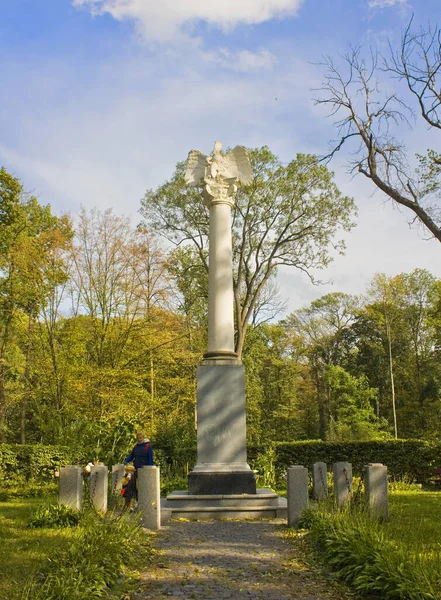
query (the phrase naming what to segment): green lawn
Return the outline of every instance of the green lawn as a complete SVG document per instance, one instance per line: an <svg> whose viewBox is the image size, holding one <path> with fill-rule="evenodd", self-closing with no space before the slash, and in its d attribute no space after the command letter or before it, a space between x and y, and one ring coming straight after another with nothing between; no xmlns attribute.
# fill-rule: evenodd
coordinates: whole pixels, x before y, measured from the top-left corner
<svg viewBox="0 0 441 600"><path fill-rule="evenodd" d="M392 540L404 545L412 552L429 555L436 553L441 553L441 491L429 492L421 491L395 491L390 494L390 519L384 526L387 537Z"/></svg>
<svg viewBox="0 0 441 600"><path fill-rule="evenodd" d="M69 539L72 534L72 529L27 529L26 524L38 506L45 502L56 501L55 497L20 499L0 503L0 598L17 599L21 598L21 591L29 577L41 564L49 554L55 553L57 548L65 547L69 543Z"/></svg>
<svg viewBox="0 0 441 600"><path fill-rule="evenodd" d="M355 591L387 600L441 600L441 492L424 491L416 487L395 489L391 486L389 497L389 520L383 523L369 517L362 503L337 511L331 497L327 503L315 504L303 514L303 524L309 531L306 539L321 564L336 573L337 577L351 586ZM301 533L293 530L292 537L294 544Z"/></svg>
<svg viewBox="0 0 441 600"><path fill-rule="evenodd" d="M55 497L20 499L0 503L0 598L7 598L11 600L20 600L23 587L34 571L38 570L42 563L47 557L68 544L73 534L73 529L27 529L25 525L40 504L57 501ZM382 525L387 538L396 543L397 547L405 547L409 554L418 557L432 569L438 570L441 553L441 492L411 491L390 492L390 520Z"/></svg>

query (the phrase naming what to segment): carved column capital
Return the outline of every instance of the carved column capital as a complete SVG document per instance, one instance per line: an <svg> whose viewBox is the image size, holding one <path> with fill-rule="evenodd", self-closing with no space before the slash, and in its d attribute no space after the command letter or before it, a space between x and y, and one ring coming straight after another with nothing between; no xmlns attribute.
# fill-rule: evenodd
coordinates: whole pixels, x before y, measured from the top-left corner
<svg viewBox="0 0 441 600"><path fill-rule="evenodd" d="M219 204L226 204L233 208L235 202L235 198L237 190L237 186L233 183L227 181L211 180L205 180L206 182L203 196L205 205L209 208L212 206Z"/></svg>

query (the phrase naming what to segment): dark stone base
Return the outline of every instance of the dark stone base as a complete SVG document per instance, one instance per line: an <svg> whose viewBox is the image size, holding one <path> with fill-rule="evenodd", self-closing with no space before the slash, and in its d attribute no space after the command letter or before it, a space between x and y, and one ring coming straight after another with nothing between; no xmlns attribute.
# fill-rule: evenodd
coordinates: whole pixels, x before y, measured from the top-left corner
<svg viewBox="0 0 441 600"><path fill-rule="evenodd" d="M256 481L254 471L245 471L243 472L214 472L210 473L200 472L191 472L188 476L188 495L223 495L246 494L256 494Z"/></svg>
<svg viewBox="0 0 441 600"><path fill-rule="evenodd" d="M204 353L203 358L206 360L214 359L219 360L232 360L236 361L238 358L237 353L233 352L225 351L217 351L215 352L208 352Z"/></svg>

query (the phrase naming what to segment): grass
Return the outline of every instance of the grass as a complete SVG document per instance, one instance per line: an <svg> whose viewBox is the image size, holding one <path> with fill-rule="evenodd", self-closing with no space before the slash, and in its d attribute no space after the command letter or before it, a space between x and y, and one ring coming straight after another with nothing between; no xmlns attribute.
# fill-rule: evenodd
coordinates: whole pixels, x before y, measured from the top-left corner
<svg viewBox="0 0 441 600"><path fill-rule="evenodd" d="M83 600L94 598L118 598L127 597L128 592L135 587L139 575L136 569L146 566L152 555L152 536L146 536L139 527L138 520L129 515L120 516L118 510L109 512L105 517L100 517L89 507L85 507L78 526L69 526L64 511L60 511L56 503L56 497L47 496L42 498L14 499L0 503L0 598L11 600L69 600L74 597ZM32 519L35 528L28 527ZM59 525L68 525L62 528L53 528Z"/></svg>
<svg viewBox="0 0 441 600"><path fill-rule="evenodd" d="M396 491L390 494L390 520L384 526L387 537L398 544L405 545L411 553L432 555L437 552L441 553L441 491L431 492L417 490L413 491Z"/></svg>
<svg viewBox="0 0 441 600"><path fill-rule="evenodd" d="M0 598L20 598L22 586L32 573L38 571L44 561L49 555L67 547L73 535L73 530L69 528L56 530L52 529L27 529L26 525L36 510L42 503L42 498L28 498L26 499L18 499L0 503ZM46 497L44 501L56 501L55 497Z"/></svg>
<svg viewBox="0 0 441 600"><path fill-rule="evenodd" d="M312 507L304 513L300 525L309 529L307 536L317 556L327 568L335 572L337 576L358 592L388 600L441 600L441 558L440 523L441 493L415 489L395 490L390 493L390 518L385 524L370 518L362 505L336 511L332 501Z"/></svg>

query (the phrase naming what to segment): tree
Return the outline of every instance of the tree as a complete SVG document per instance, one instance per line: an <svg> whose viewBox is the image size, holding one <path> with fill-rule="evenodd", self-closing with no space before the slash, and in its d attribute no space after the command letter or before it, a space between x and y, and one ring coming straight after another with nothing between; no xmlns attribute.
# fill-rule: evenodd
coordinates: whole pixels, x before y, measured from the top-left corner
<svg viewBox="0 0 441 600"><path fill-rule="evenodd" d="M332 259L332 251L344 252L344 243L335 236L342 230L348 231L353 225L351 218L355 211L353 199L342 195L333 181L333 174L313 156L299 154L286 167L265 147L249 151L255 177L253 182L238 191L232 215L233 261L233 280L236 328L236 353L241 357L248 323L256 316L256 307L262 309L266 303L262 302L268 285L275 277L279 266L283 265L297 268L313 278L313 270L325 268ZM208 210L204 205L200 188L189 188L184 181L184 163L179 163L172 178L155 191L148 190L142 202L141 211L147 225L176 245L194 244L199 264L208 272L207 246L208 242Z"/></svg>
<svg viewBox="0 0 441 600"><path fill-rule="evenodd" d="M340 366L345 345L343 343L345 333L354 321L358 305L358 298L342 293L332 293L315 300L309 307L301 309L290 315L284 325L303 337L304 343L304 354L309 364L309 375L313 381L319 418L319 431L321 439L326 439L331 415L331 408L330 389L326 379L327 369L331 366Z"/></svg>
<svg viewBox="0 0 441 600"><path fill-rule="evenodd" d="M435 338L433 329L430 325L430 314L433 309L436 286L434 278L426 270L416 269L411 273L388 277L383 274L375 277L372 283L369 296L370 302L365 308L364 315L370 322L371 333L377 329L383 357L373 377L367 370L364 371L372 383L379 386L382 399L382 414L387 416L389 402L385 402L386 396L390 393L393 414L395 434L399 431L400 437L425 437L433 428L439 402L439 370L434 349ZM358 341L359 349L365 343L366 333ZM387 363L388 377L385 369L381 369L381 362ZM362 360L367 361L365 352L359 354ZM378 377L384 377L384 384L377 383Z"/></svg>
<svg viewBox="0 0 441 600"><path fill-rule="evenodd" d="M417 99L417 108L423 120L434 130L441 129L441 32L438 26L416 33L411 32L411 21L402 38L400 50L395 53L391 46L389 56L383 57L376 51L371 51L369 58L364 58L360 48L352 49L342 56L343 66L338 65L329 56L322 65L327 74L316 103L328 106L331 114L339 117L335 124L340 137L326 158L330 160L347 142L354 141L358 142L351 165L351 170L362 174L373 182L375 186L395 202L409 209L430 234L441 242L441 195L440 191L441 155L430 149L425 157L419 156L420 168L413 172L403 143L396 138L400 126L406 124L410 126L413 115L411 103L412 97ZM385 89L384 74L391 75L390 86L396 85L396 79L404 81L411 95L407 95Z"/></svg>
<svg viewBox="0 0 441 600"><path fill-rule="evenodd" d="M27 401L29 393L30 353L30 339L33 323L46 303L53 289L66 280L67 275L64 261L60 254L60 250L66 249L72 236L71 224L67 217L56 217L51 212L50 206L41 206L34 196L25 193L21 182L2 168L0 172L0 370L0 431L3 432L5 423L6 393L6 382L12 366L9 362L7 354L14 332L14 321L20 314L25 316L28 321L27 334L22 337L22 349L26 365L22 374L22 379L25 390L22 394L21 442L25 439L24 429Z"/></svg>
<svg viewBox="0 0 441 600"><path fill-rule="evenodd" d="M376 416L372 404L377 392L376 388L370 388L365 377L356 378L345 371L342 367L330 365L326 369L326 381L330 396L330 422L327 440L332 441L365 441L377 439L384 439L388 437L387 428L387 421Z"/></svg>
<svg viewBox="0 0 441 600"><path fill-rule="evenodd" d="M397 295L401 294L401 287L402 281L398 278L389 278L383 274L379 274L374 277L371 285L370 296L374 303L369 308L370 313L376 315L385 331L387 348L391 394L391 399L395 438L398 438L398 429L396 407L395 380L394 367L393 342L393 324L402 316L395 301Z"/></svg>

